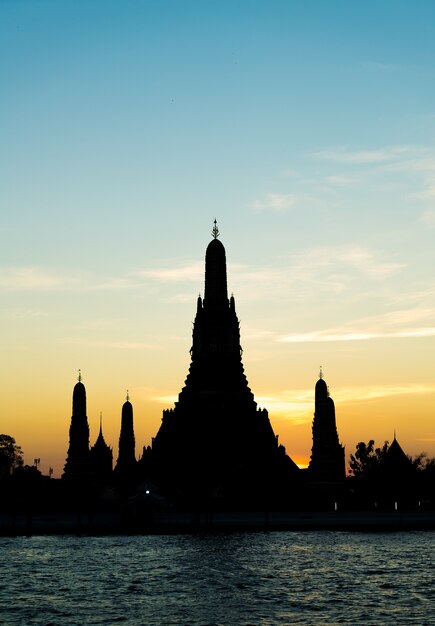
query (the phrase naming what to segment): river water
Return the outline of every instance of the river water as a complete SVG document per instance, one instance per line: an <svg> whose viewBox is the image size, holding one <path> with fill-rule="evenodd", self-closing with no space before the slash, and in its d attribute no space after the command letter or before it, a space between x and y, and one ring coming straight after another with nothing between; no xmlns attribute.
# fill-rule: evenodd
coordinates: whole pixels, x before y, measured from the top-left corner
<svg viewBox="0 0 435 626"><path fill-rule="evenodd" d="M370 625L385 624L426 626L435 625L435 532L365 533L321 531L287 532L282 531L199 535L137 536L102 537L44 536L0 538L0 624L7 626L125 625L260 626L280 624L327 624Z"/></svg>

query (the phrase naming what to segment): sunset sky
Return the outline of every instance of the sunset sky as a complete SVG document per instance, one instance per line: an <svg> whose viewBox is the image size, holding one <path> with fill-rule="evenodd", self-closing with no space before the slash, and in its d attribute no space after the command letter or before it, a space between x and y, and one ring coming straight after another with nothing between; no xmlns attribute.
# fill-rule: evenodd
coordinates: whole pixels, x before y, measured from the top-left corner
<svg viewBox="0 0 435 626"><path fill-rule="evenodd" d="M128 388L134 411L137 456L158 430L163 409L172 407L187 375L197 296L204 288L204 257L215 217L227 252L229 291L234 293L241 331L245 372L259 406L267 408L275 432L295 462L305 465L310 457L314 388L321 365L336 406L338 431L348 457L359 440L391 441L395 432L406 453L435 455L435 1L213 0L0 0L0 233L1 355L0 432L13 436L24 451L26 464L40 457L42 471L61 475L66 457L73 388L80 368L87 391L91 444L96 441L101 411L105 438L117 459L121 409Z"/></svg>

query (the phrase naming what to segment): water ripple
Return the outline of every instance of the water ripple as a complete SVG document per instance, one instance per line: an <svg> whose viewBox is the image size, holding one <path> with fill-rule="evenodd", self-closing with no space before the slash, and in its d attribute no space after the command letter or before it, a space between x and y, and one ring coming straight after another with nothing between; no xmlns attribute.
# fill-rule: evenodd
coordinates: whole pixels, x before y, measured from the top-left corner
<svg viewBox="0 0 435 626"><path fill-rule="evenodd" d="M435 534L430 532L371 534L324 532L237 533L225 535L123 537L21 537L0 539L1 555L0 622L12 626L74 626L120 624L126 626L180 625L203 626L269 626L283 624L349 624L392 624L429 626L435 611L435 590L432 567Z"/></svg>

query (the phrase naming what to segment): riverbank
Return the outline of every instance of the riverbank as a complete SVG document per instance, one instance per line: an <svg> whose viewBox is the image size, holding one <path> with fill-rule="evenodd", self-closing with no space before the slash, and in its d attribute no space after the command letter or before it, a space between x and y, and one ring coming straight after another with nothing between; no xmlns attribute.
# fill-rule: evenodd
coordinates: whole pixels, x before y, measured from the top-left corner
<svg viewBox="0 0 435 626"><path fill-rule="evenodd" d="M316 530L377 531L435 530L435 511L367 511L281 512L238 511L232 512L197 513L187 512L161 512L138 516L127 516L118 512L114 513L75 514L69 513L43 514L0 514L0 536L45 535L69 535L165 534L178 533L257 531L275 530Z"/></svg>

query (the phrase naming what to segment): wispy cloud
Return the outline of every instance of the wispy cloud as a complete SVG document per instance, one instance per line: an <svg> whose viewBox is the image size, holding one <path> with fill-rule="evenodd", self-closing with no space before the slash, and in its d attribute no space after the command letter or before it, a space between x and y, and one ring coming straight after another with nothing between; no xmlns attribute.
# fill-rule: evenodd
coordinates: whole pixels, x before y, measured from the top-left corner
<svg viewBox="0 0 435 626"><path fill-rule="evenodd" d="M388 259L382 254L359 245L346 245L344 246L321 246L305 249L290 255L286 259L281 259L278 266L259 269L242 265L230 264L231 281L237 295L243 294L245 300L268 297L269 294L276 294L282 299L287 294L292 294L292 298L305 298L322 293L341 294L353 287L355 279L380 282L386 280L403 268L403 264Z"/></svg>
<svg viewBox="0 0 435 626"><path fill-rule="evenodd" d="M110 277L102 280L97 280L94 288L99 290L114 291L118 291L132 289L137 288L139 283L138 279L134 276L129 275L127 276Z"/></svg>
<svg viewBox="0 0 435 626"><path fill-rule="evenodd" d="M373 149L353 150L346 146L338 146L312 153L311 158L341 165L345 171L338 174L327 175L324 180L330 185L337 187L349 186L356 183L355 172L362 179L370 176L372 189L376 184L379 189L385 189L385 185L392 184L395 189L398 184L402 184L401 192L403 197L404 189L403 184L405 180L410 192L404 195L405 199L409 201L417 201L423 208L419 220L427 226L435 227L435 151L433 147L414 145L399 145ZM399 179L396 175L393 183L388 183L387 174L403 174Z"/></svg>
<svg viewBox="0 0 435 626"><path fill-rule="evenodd" d="M382 73L397 74L411 74L414 76L418 75L427 78L434 77L434 71L432 65L427 65L407 63L391 63L378 61L376 62L366 62L362 63L362 68L366 70Z"/></svg>
<svg viewBox="0 0 435 626"><path fill-rule="evenodd" d="M337 174L335 175L331 175L326 177L326 181L330 184L337 187L350 187L354 186L359 183L359 179L354 176L348 176L344 174Z"/></svg>
<svg viewBox="0 0 435 626"><path fill-rule="evenodd" d="M0 290L7 291L48 291L59 290L82 291L104 290L109 291L118 291L142 288L144 280L158 281L167 283L174 282L196 282L201 283L204 276L204 264L200 262L191 263L169 267L142 269L119 276L104 277L90 274L75 275L71 273L62 274L52 270L35 267L16 267L0 268Z"/></svg>
<svg viewBox="0 0 435 626"><path fill-rule="evenodd" d="M435 158L433 164L433 165L428 174L426 188L413 195L417 200L422 201L425 208L420 216L420 221L430 228L435 227Z"/></svg>
<svg viewBox="0 0 435 626"><path fill-rule="evenodd" d="M369 249L358 245L350 246L327 246L308 249L299 255L298 264L305 267L330 268L339 266L342 268L351 268L373 279L383 279L396 272L403 267L403 264L385 260L379 254L375 253Z"/></svg>
<svg viewBox="0 0 435 626"><path fill-rule="evenodd" d="M333 396L334 402L343 403L367 401L376 399L389 398L394 396L407 395L426 395L435 393L435 385L415 384L410 384L406 385L381 385L354 387L342 387L330 394Z"/></svg>
<svg viewBox="0 0 435 626"><path fill-rule="evenodd" d="M270 394L256 396L256 400L259 407L267 409L271 417L297 424L309 423L313 418L315 397L313 388L290 390L284 390ZM423 395L435 393L435 385L411 384L407 385L375 385L344 387L332 390L331 395L336 405L348 403L368 401L404 395Z"/></svg>
<svg viewBox="0 0 435 626"><path fill-rule="evenodd" d="M343 148L339 148L321 151L317 152L313 154L314 158L343 163L354 163L358 164L371 163L377 163L390 160L391 156L387 151L381 150L369 150L351 151L344 147Z"/></svg>
<svg viewBox="0 0 435 626"><path fill-rule="evenodd" d="M151 397L150 396L150 400L157 403L167 406L169 408L175 404L178 400L178 395L169 395L157 396L155 395Z"/></svg>
<svg viewBox="0 0 435 626"><path fill-rule="evenodd" d="M132 350L137 351L142 350L153 351L162 349L161 346L156 343L147 342L121 341L107 340L103 339L99 340L89 339L79 339L67 338L64 343L72 344L76 344L90 348L112 349L119 350Z"/></svg>
<svg viewBox="0 0 435 626"><path fill-rule="evenodd" d="M313 157L319 159L343 163L358 164L385 163L385 162L409 159L409 157L421 156L426 154L430 154L431 150L430 148L419 146L396 146L372 150L351 150L345 146L340 146L313 153Z"/></svg>
<svg viewBox="0 0 435 626"><path fill-rule="evenodd" d="M45 317L50 314L46 311L29 308L16 308L18 309L4 310L1 314L2 319L15 320L26 320L35 319L41 317Z"/></svg>
<svg viewBox="0 0 435 626"><path fill-rule="evenodd" d="M435 311L431 309L411 309L409 310L392 312L376 316L367 317L342 326L305 333L287 335L278 339L278 341L290 343L327 342L348 341L357 341L384 338L401 338L412 337L417 338L422 337L435 336ZM420 324L424 321L430 321L432 325Z"/></svg>
<svg viewBox="0 0 435 626"><path fill-rule="evenodd" d="M196 282L201 280L204 275L204 264L201 262L194 262L185 265L181 265L173 267L166 267L140 270L134 273L134 276L141 278L156 280L167 282Z"/></svg>
<svg viewBox="0 0 435 626"><path fill-rule="evenodd" d="M264 198L258 199L251 203L250 208L251 208L257 211L269 211L279 213L283 213L294 207L297 201L296 197L292 194L272 193L268 193Z"/></svg>
<svg viewBox="0 0 435 626"><path fill-rule="evenodd" d="M7 290L50 290L62 287L72 287L79 284L78 279L70 276L62 276L58 274L35 267L13 267L11 268L0 268L0 289Z"/></svg>
<svg viewBox="0 0 435 626"><path fill-rule="evenodd" d="M300 389L298 390L284 390L280 392L268 395L260 395L255 397L258 407L267 409L270 416L276 418L298 424L309 423L312 419L314 407L314 389Z"/></svg>
<svg viewBox="0 0 435 626"><path fill-rule="evenodd" d="M362 64L362 68L386 72L401 72L407 69L407 66L399 64L380 62L366 62Z"/></svg>
<svg viewBox="0 0 435 626"><path fill-rule="evenodd" d="M424 211L420 217L421 221L425 224L430 227L435 227L435 208L433 209L428 209Z"/></svg>

